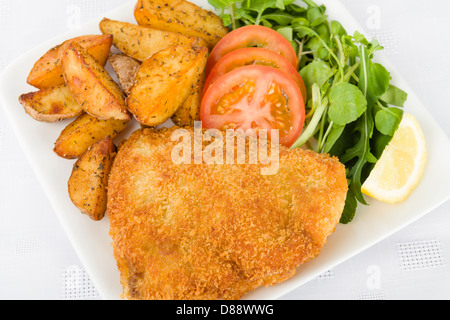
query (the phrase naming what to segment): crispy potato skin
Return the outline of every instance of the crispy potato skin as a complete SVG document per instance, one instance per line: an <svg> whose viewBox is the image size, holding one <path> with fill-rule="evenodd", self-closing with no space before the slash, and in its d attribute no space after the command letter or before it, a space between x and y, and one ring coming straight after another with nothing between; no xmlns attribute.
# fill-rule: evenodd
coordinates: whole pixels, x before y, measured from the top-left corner
<svg viewBox="0 0 450 320"><path fill-rule="evenodd" d="M195 121L200 121L201 94L204 86L206 76L203 72L192 86L192 90L188 97L174 114L172 120L176 125L181 127L186 126L193 126ZM120 84L127 95L129 95L131 89L134 84L137 72L141 64L140 62L123 54L114 54L110 56L109 60L118 77Z"/></svg>
<svg viewBox="0 0 450 320"><path fill-rule="evenodd" d="M86 49L89 54L91 54L100 65L104 66L108 58L113 39L111 35L88 35L71 39L51 49L46 53L36 62L27 78L27 83L39 89L45 89L63 85L65 82L63 74L61 61L64 53L71 43L75 43Z"/></svg>
<svg viewBox="0 0 450 320"><path fill-rule="evenodd" d="M202 93L205 82L205 73L203 72L198 78L196 82L192 86L192 90L188 97L180 107L175 113L172 118L174 124L181 127L188 126L194 126L195 121L200 121L200 112L202 97Z"/></svg>
<svg viewBox="0 0 450 320"><path fill-rule="evenodd" d="M126 107L124 95L119 86L111 77L101 65L96 62L94 58L81 47L72 43L66 51L62 60L62 65L64 77L69 88L75 99L87 113L91 114L101 119L129 120L130 116Z"/></svg>
<svg viewBox="0 0 450 320"><path fill-rule="evenodd" d="M99 25L103 34L109 34L113 36L113 44L125 54L137 60L141 61L145 60L154 54L170 46L181 45L196 47L206 47L207 43L201 38L168 31L164 31L123 22L104 18Z"/></svg>
<svg viewBox="0 0 450 320"><path fill-rule="evenodd" d="M38 121L52 123L67 119L76 117L82 114L83 110L79 104L74 99L70 91L66 85L45 89L35 92L31 92L20 96L19 100L27 113L33 118Z"/></svg>
<svg viewBox="0 0 450 320"><path fill-rule="evenodd" d="M222 20L217 15L210 11L201 8L194 4L184 0L171 0L167 1L159 0L138 0L135 8L134 15L139 25L150 27L157 29L175 32L192 36L203 38L208 44L209 49L212 49L217 43L222 38L229 32L228 28L224 26Z"/></svg>
<svg viewBox="0 0 450 320"><path fill-rule="evenodd" d="M78 159L74 166L68 182L68 189L70 197L74 205L83 213L87 215L94 221L99 221L103 219L106 213L107 197L107 190L109 175L117 150L116 146L110 136L109 136L95 144Z"/></svg>
<svg viewBox="0 0 450 320"><path fill-rule="evenodd" d="M109 59L109 61L117 76L120 84L124 92L129 95L131 88L134 84L135 78L137 73L142 63L130 57L123 54L112 54Z"/></svg>
<svg viewBox="0 0 450 320"><path fill-rule="evenodd" d="M63 130L55 143L54 152L59 156L66 159L76 159L80 157L95 143L104 139L109 136L113 139L128 126L129 121L117 120L112 119L108 120L101 120L91 115L85 113L78 117Z"/></svg>
<svg viewBox="0 0 450 320"><path fill-rule="evenodd" d="M156 126L161 124L173 116L192 91L193 86L204 71L208 55L208 48L193 48L182 46L174 46L161 51L144 61L137 74L135 84L132 88L127 100L129 110L142 125L151 126Z"/></svg>

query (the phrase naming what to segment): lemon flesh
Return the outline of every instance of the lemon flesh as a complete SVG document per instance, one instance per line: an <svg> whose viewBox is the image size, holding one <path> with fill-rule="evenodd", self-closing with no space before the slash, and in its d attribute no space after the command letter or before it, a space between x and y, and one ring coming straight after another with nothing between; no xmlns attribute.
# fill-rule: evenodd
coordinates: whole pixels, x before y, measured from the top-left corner
<svg viewBox="0 0 450 320"><path fill-rule="evenodd" d="M362 187L362 192L367 195L378 200L389 203L398 203L406 200L421 180L425 166L427 156L425 139L421 127L414 116L405 113L401 122L391 141L384 151L382 155Z"/></svg>

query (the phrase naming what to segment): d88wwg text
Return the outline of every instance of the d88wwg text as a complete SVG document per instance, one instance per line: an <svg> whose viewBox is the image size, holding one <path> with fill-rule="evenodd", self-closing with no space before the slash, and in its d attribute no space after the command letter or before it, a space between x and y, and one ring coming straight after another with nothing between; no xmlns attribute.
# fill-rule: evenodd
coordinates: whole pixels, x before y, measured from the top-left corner
<svg viewBox="0 0 450 320"><path fill-rule="evenodd" d="M268 315L272 315L273 313L273 305L221 305L220 312L223 315L261 315L265 314Z"/></svg>

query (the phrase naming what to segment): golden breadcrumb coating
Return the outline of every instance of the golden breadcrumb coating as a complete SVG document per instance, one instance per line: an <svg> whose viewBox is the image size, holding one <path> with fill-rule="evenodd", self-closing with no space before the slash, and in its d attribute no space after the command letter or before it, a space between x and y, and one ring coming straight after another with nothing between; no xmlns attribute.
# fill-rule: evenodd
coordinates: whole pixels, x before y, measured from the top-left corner
<svg viewBox="0 0 450 320"><path fill-rule="evenodd" d="M124 299L166 299L170 300L205 299L238 299L250 291L262 286L270 286L288 279L294 275L298 266L317 256L329 235L333 233L340 219L346 198L347 186L345 168L336 158L299 149L293 151L280 146L280 161L278 174L269 176L260 175L261 165L216 165L174 164L171 157L172 150L178 142L171 142L171 136L175 128L161 130L149 129L138 130L121 146L111 172L108 195L108 215L110 220L112 243L120 272Z"/></svg>

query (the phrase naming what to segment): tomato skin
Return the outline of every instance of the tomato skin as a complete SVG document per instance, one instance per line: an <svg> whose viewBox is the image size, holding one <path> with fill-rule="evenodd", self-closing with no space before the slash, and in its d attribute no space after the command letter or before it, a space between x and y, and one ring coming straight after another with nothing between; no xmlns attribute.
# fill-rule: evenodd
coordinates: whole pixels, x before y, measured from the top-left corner
<svg viewBox="0 0 450 320"><path fill-rule="evenodd" d="M202 124L205 129L241 129L245 131L249 129L267 129L270 134L270 129L280 129L280 144L289 147L298 139L304 126L305 116L305 103L301 92L296 82L284 73L276 68L258 65L251 65L237 68L227 73L214 82L207 90L203 98L200 112ZM255 85L250 85L250 89L246 91L248 82ZM272 113L275 108L276 114ZM280 107L277 102L281 102Z"/></svg>
<svg viewBox="0 0 450 320"><path fill-rule="evenodd" d="M305 85L299 73L286 58L270 50L263 48L255 48L243 48L235 50L227 54L218 61L212 69L205 83L203 94L204 95L209 86L222 76L227 73L239 67L250 65L263 65L276 68L290 76L297 84L301 90L304 101L307 101Z"/></svg>
<svg viewBox="0 0 450 320"><path fill-rule="evenodd" d="M244 26L229 33L223 38L218 43L211 52L206 68L206 74L207 76L217 62L228 53L241 48L254 47L266 48L279 54L286 58L291 63L294 68L297 68L298 59L294 49L287 39L286 39L276 31L264 26L254 25Z"/></svg>

